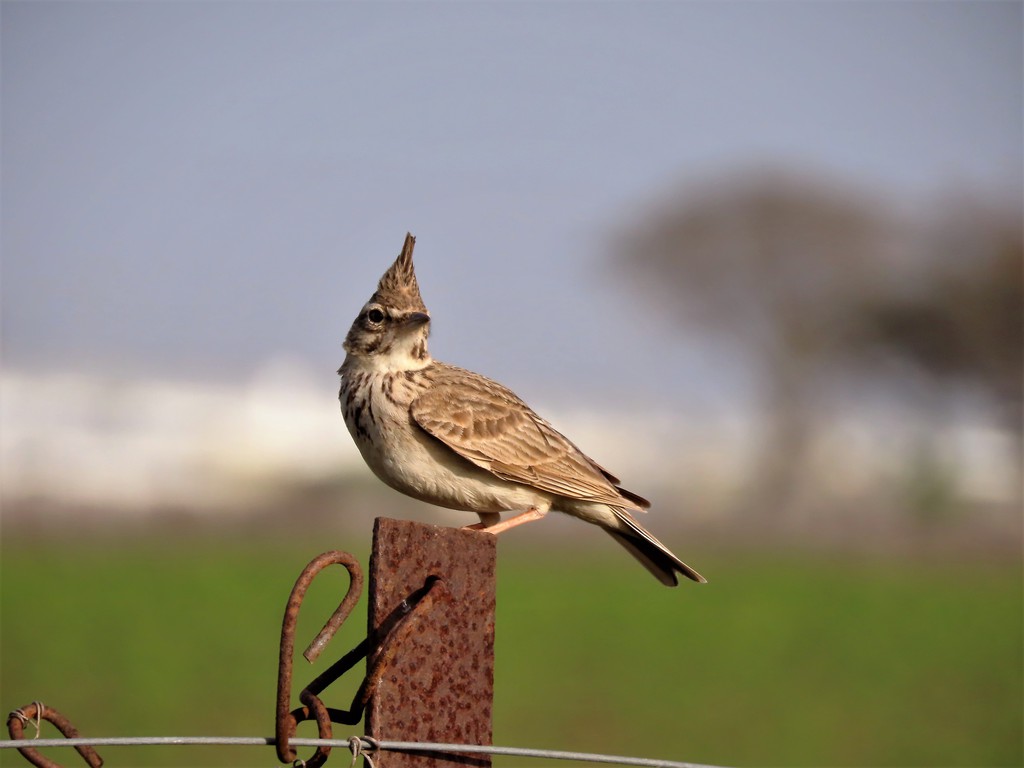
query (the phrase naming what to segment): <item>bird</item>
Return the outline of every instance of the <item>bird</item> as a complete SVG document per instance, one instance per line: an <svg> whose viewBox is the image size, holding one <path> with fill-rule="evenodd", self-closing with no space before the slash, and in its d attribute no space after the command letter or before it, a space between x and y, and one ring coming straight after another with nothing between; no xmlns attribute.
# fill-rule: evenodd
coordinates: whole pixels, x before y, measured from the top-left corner
<svg viewBox="0 0 1024 768"><path fill-rule="evenodd" d="M675 555L637 521L630 512L647 511L651 502L621 486L618 478L588 456L508 388L480 374L432 359L427 345L432 319L422 299L413 264L414 236L407 234L400 254L379 280L376 291L360 310L343 342L345 357L340 369L339 399L345 423L365 463L382 482L404 494L441 507L477 513L480 523L464 526L495 535L545 517L550 510L564 513L603 528L664 585L678 586L678 574L701 584L707 580ZM502 521L502 512L518 513Z"/></svg>

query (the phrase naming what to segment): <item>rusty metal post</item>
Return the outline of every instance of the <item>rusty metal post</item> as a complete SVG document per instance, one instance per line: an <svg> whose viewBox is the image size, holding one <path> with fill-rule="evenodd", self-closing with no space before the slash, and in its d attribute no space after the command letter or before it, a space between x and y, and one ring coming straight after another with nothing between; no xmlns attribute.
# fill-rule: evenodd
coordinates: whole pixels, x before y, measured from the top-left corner
<svg viewBox="0 0 1024 768"><path fill-rule="evenodd" d="M422 617L417 627L396 651L394 659L369 702L366 717L367 735L382 740L491 745L494 655L496 537L481 532L378 518L375 523L369 574L368 632L371 638L377 637L402 616L435 578L444 582L443 596ZM374 755L376 768L449 768L462 765L491 766L490 756L480 754L407 753L388 751Z"/></svg>

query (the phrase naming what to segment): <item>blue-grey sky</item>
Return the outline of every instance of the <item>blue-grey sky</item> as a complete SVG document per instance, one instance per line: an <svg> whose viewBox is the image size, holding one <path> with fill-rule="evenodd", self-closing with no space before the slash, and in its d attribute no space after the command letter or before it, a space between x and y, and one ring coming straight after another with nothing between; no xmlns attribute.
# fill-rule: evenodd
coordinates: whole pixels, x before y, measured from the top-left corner
<svg viewBox="0 0 1024 768"><path fill-rule="evenodd" d="M950 186L1022 194L1022 5L1018 2L671 3L9 2L2 3L2 314L4 367L242 380L276 356L304 361L331 386L344 332L410 230L416 235L420 286L435 319L432 351L442 359L479 370L531 395L565 399L575 385L597 399L628 391L663 399L686 387L716 389L716 373L693 346L674 342L607 268L607 236L665 190L758 163L817 169L895 200L922 200Z"/></svg>

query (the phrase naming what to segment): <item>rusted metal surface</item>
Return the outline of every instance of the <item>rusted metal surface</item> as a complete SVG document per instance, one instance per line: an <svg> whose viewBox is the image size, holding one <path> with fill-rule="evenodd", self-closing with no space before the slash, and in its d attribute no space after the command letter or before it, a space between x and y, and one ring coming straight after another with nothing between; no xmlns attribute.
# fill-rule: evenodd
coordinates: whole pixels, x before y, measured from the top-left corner
<svg viewBox="0 0 1024 768"><path fill-rule="evenodd" d="M496 538L488 533L379 518L376 523L370 564L368 622L370 638L381 635L409 603L438 580L443 581L447 593L438 596L430 610L423 612L415 629L400 643L391 644L386 650L394 656L367 705L366 733L376 739L490 745L492 741ZM491 766L488 754L434 754L387 752L374 757L377 768L447 768L460 765ZM369 655L371 668L385 651L376 650Z"/></svg>
<svg viewBox="0 0 1024 768"><path fill-rule="evenodd" d="M24 725L29 724L35 728L37 732L41 721L47 721L54 725L65 738L78 738L80 735L78 731L65 716L58 711L37 701L10 713L7 723L9 733L12 739L19 740L24 739ZM40 768L61 768L61 765L43 756L33 747L18 748L19 753L31 763ZM87 764L93 768L101 768L103 760L91 746L83 745L74 747Z"/></svg>
<svg viewBox="0 0 1024 768"><path fill-rule="evenodd" d="M351 554L330 550L313 559L300 574L288 599L282 624L275 719L275 741L279 759L283 762L298 762L309 768L321 767L330 755L331 746L319 746L309 760L301 761L290 743L299 723L309 720L317 720L319 739L332 739L332 723L355 725L361 720L367 703L381 680L389 676L390 667L397 652L417 628L423 616L429 615L438 600L444 600L449 592L441 579L429 579L423 587L407 598L378 634L364 640L318 676L299 693L299 700L303 706L290 711L296 626L305 594L315 577L328 566L335 564L344 565L350 576L350 584L341 602L321 631L303 654L308 660L314 661L338 631L359 599L363 581L362 572L357 561ZM367 655L371 648L373 652L368 671L357 691L348 710L326 707L319 694Z"/></svg>

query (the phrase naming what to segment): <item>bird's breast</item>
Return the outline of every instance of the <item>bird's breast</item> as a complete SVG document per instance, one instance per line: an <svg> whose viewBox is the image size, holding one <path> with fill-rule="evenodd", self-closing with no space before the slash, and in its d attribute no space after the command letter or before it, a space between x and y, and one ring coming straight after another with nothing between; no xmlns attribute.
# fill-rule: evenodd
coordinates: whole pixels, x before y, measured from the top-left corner
<svg viewBox="0 0 1024 768"><path fill-rule="evenodd" d="M343 375L340 396L345 422L365 462L379 479L402 493L427 502L450 508L478 512L495 512L520 509L550 501L550 495L537 489L504 480L465 459L420 428L411 417L409 406L430 384L422 377L391 373L375 374L355 372L347 376Z"/></svg>

